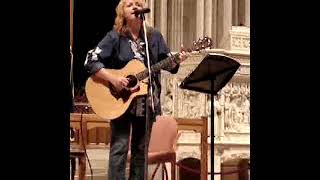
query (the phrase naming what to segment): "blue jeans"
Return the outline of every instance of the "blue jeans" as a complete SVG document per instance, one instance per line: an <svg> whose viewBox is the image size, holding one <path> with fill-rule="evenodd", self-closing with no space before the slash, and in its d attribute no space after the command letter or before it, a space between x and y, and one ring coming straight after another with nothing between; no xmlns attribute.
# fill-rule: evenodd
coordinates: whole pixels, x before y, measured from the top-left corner
<svg viewBox="0 0 320 180"><path fill-rule="evenodd" d="M145 159L144 155L145 145L145 127L146 123L145 121L146 117L137 117L128 113L126 113L123 117L111 121L111 135L110 148L109 161L108 180L125 180L125 173L127 157L129 146L130 125L132 126L131 149L130 171L129 176L129 180L144 180L144 167ZM152 121L149 121L149 134L151 133ZM149 146L149 140L148 143Z"/></svg>

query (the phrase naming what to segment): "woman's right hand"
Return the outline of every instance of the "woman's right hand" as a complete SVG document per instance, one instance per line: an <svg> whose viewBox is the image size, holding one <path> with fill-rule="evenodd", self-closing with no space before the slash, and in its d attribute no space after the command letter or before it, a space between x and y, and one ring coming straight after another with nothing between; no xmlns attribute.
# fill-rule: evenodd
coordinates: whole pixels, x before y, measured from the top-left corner
<svg viewBox="0 0 320 180"><path fill-rule="evenodd" d="M120 92L122 89L127 87L129 83L128 79L124 77L115 77L109 82L111 82L117 92Z"/></svg>
<svg viewBox="0 0 320 180"><path fill-rule="evenodd" d="M101 68L100 70L95 73L95 76L105 81L109 82L113 85L113 89L118 92L120 92L122 89L127 87L129 83L129 80L126 78L121 76L117 76L109 72L104 68Z"/></svg>

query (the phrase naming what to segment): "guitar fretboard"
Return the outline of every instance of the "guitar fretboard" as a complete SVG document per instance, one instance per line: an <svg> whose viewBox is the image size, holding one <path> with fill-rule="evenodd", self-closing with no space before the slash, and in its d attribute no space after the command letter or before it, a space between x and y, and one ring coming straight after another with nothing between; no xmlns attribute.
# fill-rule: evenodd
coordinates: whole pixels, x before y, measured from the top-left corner
<svg viewBox="0 0 320 180"><path fill-rule="evenodd" d="M152 75L154 73L160 72L159 71L164 68L168 68L172 66L172 61L175 61L177 64L176 59L178 58L179 54L174 54L176 55L166 58L166 59L159 62L151 66L151 71ZM137 79L140 81L148 77L149 75L148 69L145 69L145 70L137 74L136 75Z"/></svg>

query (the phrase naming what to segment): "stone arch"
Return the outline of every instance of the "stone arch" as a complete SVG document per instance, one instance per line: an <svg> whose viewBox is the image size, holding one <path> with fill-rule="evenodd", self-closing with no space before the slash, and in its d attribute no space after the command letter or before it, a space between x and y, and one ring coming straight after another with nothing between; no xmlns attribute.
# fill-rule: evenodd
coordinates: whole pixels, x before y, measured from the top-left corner
<svg viewBox="0 0 320 180"><path fill-rule="evenodd" d="M248 154L244 153L242 154L233 154L228 157L226 157L222 158L221 165L221 169L222 175L221 176L221 180L248 180L250 179L249 175L250 175L249 167L250 157ZM236 170L241 170L237 173L227 174L222 174L224 173L235 171L238 171Z"/></svg>

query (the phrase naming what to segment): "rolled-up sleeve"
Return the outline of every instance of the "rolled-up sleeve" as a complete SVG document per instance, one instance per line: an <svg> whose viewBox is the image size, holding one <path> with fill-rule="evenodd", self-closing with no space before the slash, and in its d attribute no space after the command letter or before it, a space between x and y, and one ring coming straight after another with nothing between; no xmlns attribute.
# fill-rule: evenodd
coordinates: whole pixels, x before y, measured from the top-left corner
<svg viewBox="0 0 320 180"><path fill-rule="evenodd" d="M84 66L86 70L89 74L94 74L102 68L103 68L107 65L105 64L109 64L111 60L111 56L115 42L115 35L112 31L108 33L103 39L95 48L91 50L87 53L85 61Z"/></svg>

